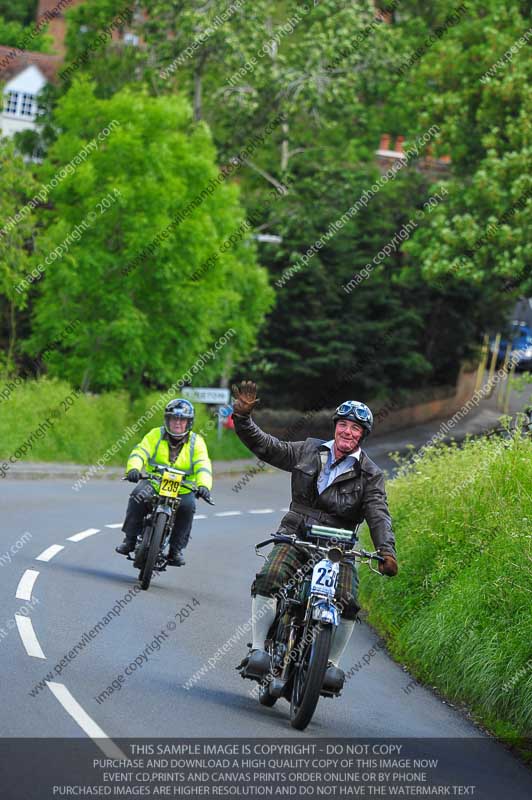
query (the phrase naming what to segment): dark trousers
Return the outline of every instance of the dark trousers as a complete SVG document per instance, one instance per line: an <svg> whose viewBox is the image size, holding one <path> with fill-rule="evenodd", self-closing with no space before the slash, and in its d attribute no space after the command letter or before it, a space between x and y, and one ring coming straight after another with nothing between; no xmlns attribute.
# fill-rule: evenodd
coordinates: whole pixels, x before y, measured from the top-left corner
<svg viewBox="0 0 532 800"><path fill-rule="evenodd" d="M148 480L142 480L134 488L130 495L122 529L127 539L133 542L141 531L143 519L150 506L150 500L156 492ZM180 503L175 516L174 526L170 538L170 548L184 549L189 541L196 505L194 493L190 492L180 496Z"/></svg>

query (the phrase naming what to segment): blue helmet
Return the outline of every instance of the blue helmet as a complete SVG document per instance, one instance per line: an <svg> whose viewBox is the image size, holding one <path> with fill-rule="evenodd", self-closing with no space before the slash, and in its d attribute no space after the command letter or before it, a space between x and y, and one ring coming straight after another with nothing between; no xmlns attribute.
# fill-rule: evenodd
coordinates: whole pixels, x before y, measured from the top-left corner
<svg viewBox="0 0 532 800"><path fill-rule="evenodd" d="M180 439L185 437L192 427L194 421L195 413L194 407L190 401L182 398L176 398L168 403L165 409L164 418L164 424L166 432L174 439ZM171 432L169 428L169 422L171 418L187 419L186 431L182 434L176 434Z"/></svg>
<svg viewBox="0 0 532 800"><path fill-rule="evenodd" d="M353 421L360 425L364 430L363 439L367 438L372 431L373 423L373 414L368 406L361 402L352 400L348 400L341 404L335 411L333 417L333 421L335 425L338 420L343 419L348 419Z"/></svg>

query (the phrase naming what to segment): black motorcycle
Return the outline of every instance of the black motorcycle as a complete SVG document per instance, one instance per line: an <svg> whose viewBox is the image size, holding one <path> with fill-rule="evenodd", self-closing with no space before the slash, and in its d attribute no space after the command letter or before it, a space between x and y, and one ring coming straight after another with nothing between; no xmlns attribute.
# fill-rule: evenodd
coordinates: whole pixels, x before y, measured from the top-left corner
<svg viewBox="0 0 532 800"><path fill-rule="evenodd" d="M291 703L290 714L292 728L303 730L308 725L315 711L320 695L328 697L338 696L340 692L326 691L323 686L334 631L340 620L341 604L335 597L341 563L353 563L357 559L379 574L371 565L371 561L383 561L383 557L374 552L353 549L357 539L355 531L312 525L306 527L304 540L294 535L274 534L271 538L256 545L256 552L271 543L287 544L297 549L308 561L279 592L276 616L269 631L265 645L271 660L270 672L259 682L259 703L272 707L281 696Z"/></svg>
<svg viewBox="0 0 532 800"><path fill-rule="evenodd" d="M169 466L153 465L154 472L148 475L141 475L141 479L148 479L156 484L155 493L149 497L150 507L144 519L141 532L138 536L133 558L128 554L128 559L133 561L133 566L140 570L139 577L141 588L146 591L149 587L154 571L161 572L166 570L167 558L164 553L168 544L176 513L181 501L179 492L182 487L190 488L198 498L197 485L192 482L185 481L184 477L187 473ZM206 499L209 504L214 505L214 501Z"/></svg>

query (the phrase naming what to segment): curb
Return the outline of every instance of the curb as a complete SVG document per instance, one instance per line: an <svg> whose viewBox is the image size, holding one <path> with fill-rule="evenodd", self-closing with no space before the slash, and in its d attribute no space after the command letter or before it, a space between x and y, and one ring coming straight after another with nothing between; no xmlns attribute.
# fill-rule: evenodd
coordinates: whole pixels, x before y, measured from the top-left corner
<svg viewBox="0 0 532 800"><path fill-rule="evenodd" d="M90 469L90 465L57 465L52 462L48 464L43 463L35 464L28 462L23 462L15 466L9 473L6 480L30 480L53 479L79 479L86 471ZM213 462L213 471L219 476L239 474L243 471L250 468L256 463L255 459L230 462ZM124 476L124 470L117 467L107 467L90 476L88 483L94 480L115 480Z"/></svg>

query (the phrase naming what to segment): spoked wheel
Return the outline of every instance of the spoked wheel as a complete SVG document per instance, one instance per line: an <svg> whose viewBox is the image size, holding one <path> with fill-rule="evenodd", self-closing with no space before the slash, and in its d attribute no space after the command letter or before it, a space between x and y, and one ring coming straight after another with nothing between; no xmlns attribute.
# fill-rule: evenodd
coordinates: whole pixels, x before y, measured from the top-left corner
<svg viewBox="0 0 532 800"><path fill-rule="evenodd" d="M313 629L313 639L305 647L298 667L295 672L290 711L291 721L291 726L299 730L305 729L312 718L318 702L327 666L331 646L332 630L331 626L316 625Z"/></svg>
<svg viewBox="0 0 532 800"><path fill-rule="evenodd" d="M141 588L146 591L149 588L154 567L160 551L162 541L168 518L166 514L160 513L157 518L149 546L144 565L139 576L141 583Z"/></svg>

